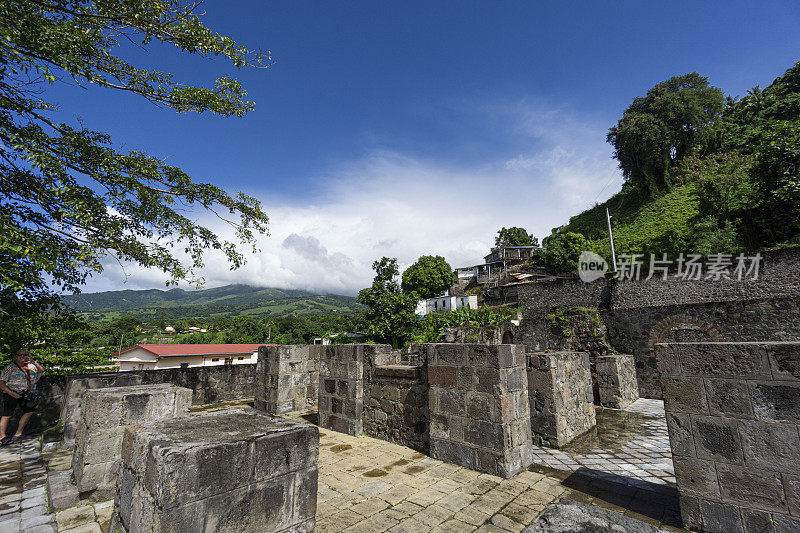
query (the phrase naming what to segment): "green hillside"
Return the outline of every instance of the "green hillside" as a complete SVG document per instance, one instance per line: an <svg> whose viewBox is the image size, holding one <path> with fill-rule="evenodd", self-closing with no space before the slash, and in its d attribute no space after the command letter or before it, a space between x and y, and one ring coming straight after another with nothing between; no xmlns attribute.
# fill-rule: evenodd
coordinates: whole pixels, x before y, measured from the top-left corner
<svg viewBox="0 0 800 533"><path fill-rule="evenodd" d="M352 297L337 295L321 295L303 291L253 287L245 285L230 285L221 287L194 291L175 289L164 291L158 289L113 291L63 296L65 303L88 319L96 321L104 321L124 316L133 316L146 323L162 319L169 320L247 315L256 316L267 315L275 317L298 315L337 313L350 313L363 309Z"/></svg>
<svg viewBox="0 0 800 533"><path fill-rule="evenodd" d="M625 180L622 190L607 201L572 217L566 225L557 229L558 234L579 233L589 240L589 247L607 257L610 253L606 221L606 207L613 217L615 247L618 253L667 254L673 257L680 253L738 253L800 244L800 62L763 90L756 86L742 98L725 97L720 89L710 86L707 80L695 73L672 78L656 85L643 96L635 99L608 135Z"/></svg>

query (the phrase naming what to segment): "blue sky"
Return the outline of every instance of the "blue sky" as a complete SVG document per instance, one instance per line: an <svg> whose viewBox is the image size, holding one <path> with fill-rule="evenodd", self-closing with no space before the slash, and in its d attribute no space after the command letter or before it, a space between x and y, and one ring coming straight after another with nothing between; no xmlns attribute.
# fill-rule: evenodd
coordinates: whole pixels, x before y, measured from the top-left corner
<svg viewBox="0 0 800 533"><path fill-rule="evenodd" d="M161 155L199 179L258 196L271 216L271 236L262 238L261 249L241 271L232 274L218 257L210 256L205 274L209 286L240 282L352 294L371 280L370 262L386 254L407 265L423 254L441 254L455 267L480 262L501 226L521 225L541 238L575 214L618 191L621 182L604 135L634 97L670 76L697 71L730 95L742 95L755 84L767 85L800 58L800 8L796 2L335 2L206 2L205 24L251 47L269 49L276 62L270 69L236 71L221 61L207 61L153 45L147 54L123 50L134 61L169 72L188 82L210 84L219 75L232 73L244 82L257 108L243 119L181 114L156 108L142 99L106 90L52 87L49 97L61 104L61 118L111 133L117 146ZM89 283L88 291L164 286L160 273L112 264Z"/></svg>

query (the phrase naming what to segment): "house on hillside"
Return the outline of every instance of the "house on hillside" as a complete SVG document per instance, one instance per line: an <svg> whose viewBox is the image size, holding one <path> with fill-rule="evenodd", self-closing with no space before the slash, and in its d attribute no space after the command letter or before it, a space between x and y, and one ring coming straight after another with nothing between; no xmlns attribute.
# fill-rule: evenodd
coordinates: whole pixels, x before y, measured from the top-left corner
<svg viewBox="0 0 800 533"><path fill-rule="evenodd" d="M419 301L415 310L415 314L419 316L425 316L433 312L442 311L446 312L458 309L465 308L478 309L478 300L476 295L465 295L463 296L443 296L420 300Z"/></svg>
<svg viewBox="0 0 800 533"><path fill-rule="evenodd" d="M119 371L159 369L241 364L253 364L257 363L258 348L264 344L137 344L124 349L111 355L119 361Z"/></svg>
<svg viewBox="0 0 800 533"><path fill-rule="evenodd" d="M534 250L542 250L537 246L504 246L492 250L488 255L484 257L484 263L477 265L459 268L455 269L458 285L467 285L474 281L478 283L485 283L491 278L505 271L512 266L530 262L531 261Z"/></svg>

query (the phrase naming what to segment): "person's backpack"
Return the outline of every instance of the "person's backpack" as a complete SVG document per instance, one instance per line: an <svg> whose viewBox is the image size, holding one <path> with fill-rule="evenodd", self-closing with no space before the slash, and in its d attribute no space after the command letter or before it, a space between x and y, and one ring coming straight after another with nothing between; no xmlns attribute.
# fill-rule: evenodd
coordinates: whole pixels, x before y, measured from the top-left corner
<svg viewBox="0 0 800 533"><path fill-rule="evenodd" d="M42 396L41 392L37 391L34 386L31 385L30 373L26 365L24 369L26 375L28 387L22 394L22 407L27 411L37 409L42 400Z"/></svg>

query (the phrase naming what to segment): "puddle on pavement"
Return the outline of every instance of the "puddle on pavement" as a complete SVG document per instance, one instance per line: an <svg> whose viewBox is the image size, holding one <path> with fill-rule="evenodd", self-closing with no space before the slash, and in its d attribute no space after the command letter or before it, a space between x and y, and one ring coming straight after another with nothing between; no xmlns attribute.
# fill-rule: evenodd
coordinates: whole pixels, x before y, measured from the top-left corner
<svg viewBox="0 0 800 533"><path fill-rule="evenodd" d="M425 470L425 467L417 465L406 468L403 472L409 474L416 474L421 472Z"/></svg>
<svg viewBox="0 0 800 533"><path fill-rule="evenodd" d="M334 445L330 447L330 450L335 453L339 453L343 451L348 450L352 448L352 446L344 444L337 444L339 445Z"/></svg>
<svg viewBox="0 0 800 533"><path fill-rule="evenodd" d="M632 439L646 437L657 437L657 434L648 430L648 425L659 419L658 418L637 413L628 412L623 410L605 409L596 409L596 426L561 449L563 451L570 454L583 454L594 453L601 449L605 451L619 451Z"/></svg>
<svg viewBox="0 0 800 533"><path fill-rule="evenodd" d="M406 465L410 463L410 461L405 459L399 459L401 460L396 461L390 465L389 464L389 468L397 466L402 466Z"/></svg>
<svg viewBox="0 0 800 533"><path fill-rule="evenodd" d="M383 470L379 469L374 469L364 473L363 476L371 478L384 476L387 475L387 472Z"/></svg>

